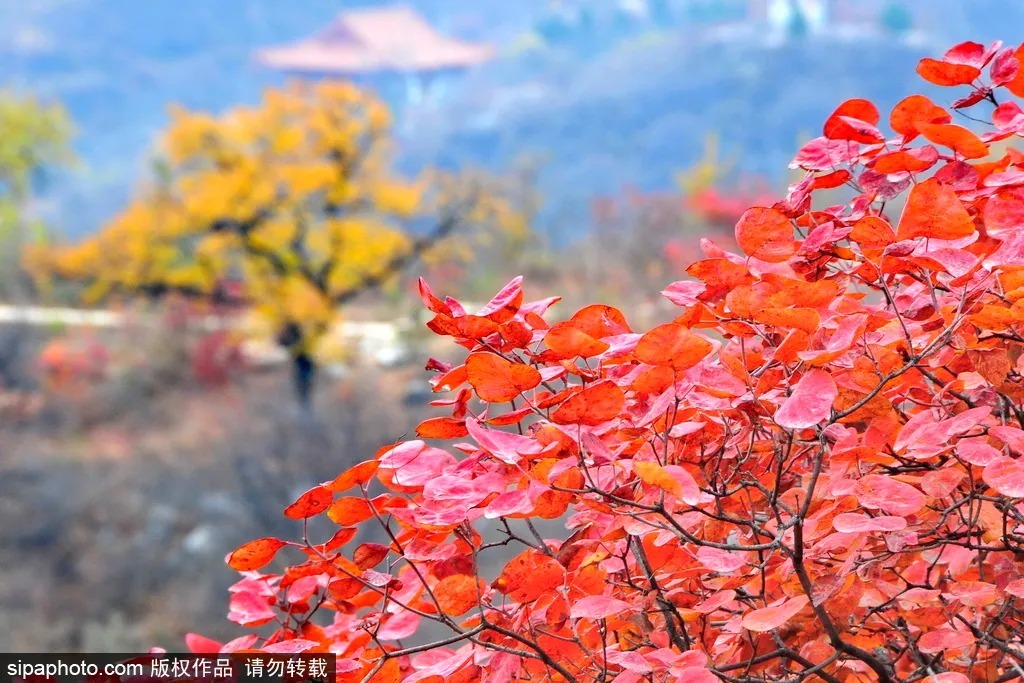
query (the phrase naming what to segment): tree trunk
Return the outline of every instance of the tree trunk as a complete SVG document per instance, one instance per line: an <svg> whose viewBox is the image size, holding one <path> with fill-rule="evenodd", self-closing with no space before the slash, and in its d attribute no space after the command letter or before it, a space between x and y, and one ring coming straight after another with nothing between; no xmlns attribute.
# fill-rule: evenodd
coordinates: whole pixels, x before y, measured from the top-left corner
<svg viewBox="0 0 1024 683"><path fill-rule="evenodd" d="M311 411L313 394L315 387L315 380L317 368L314 359L307 354L301 352L293 356L293 372L294 386L300 409L307 414Z"/></svg>

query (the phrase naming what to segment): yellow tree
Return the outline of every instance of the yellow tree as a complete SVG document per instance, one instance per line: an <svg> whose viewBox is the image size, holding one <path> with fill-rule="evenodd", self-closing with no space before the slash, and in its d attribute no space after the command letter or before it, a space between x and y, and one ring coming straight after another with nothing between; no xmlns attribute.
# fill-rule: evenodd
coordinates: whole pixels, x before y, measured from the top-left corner
<svg viewBox="0 0 1024 683"><path fill-rule="evenodd" d="M249 303L272 324L278 342L291 353L298 399L308 408L318 363L316 349L334 322L338 308L366 290L382 285L418 258L490 227L526 229L506 201L480 184L434 174L405 178L391 168L390 114L383 102L347 83L294 84L281 91L268 91L259 106L234 109L219 117L177 110L159 149L158 173L125 209L98 234L78 244L31 254L31 265L38 274L85 282L87 297L93 300L115 293L155 296L173 292L212 298L223 296L226 283L239 282Z"/></svg>
<svg viewBox="0 0 1024 683"><path fill-rule="evenodd" d="M30 216L29 206L38 188L41 172L66 165L75 160L68 144L73 130L70 120L64 108L57 104L46 104L29 95L23 95L7 89L0 89L0 296L7 298L22 298L25 294L22 279L23 274L18 267L18 256L24 244L45 242L47 235L46 227L42 222Z"/></svg>

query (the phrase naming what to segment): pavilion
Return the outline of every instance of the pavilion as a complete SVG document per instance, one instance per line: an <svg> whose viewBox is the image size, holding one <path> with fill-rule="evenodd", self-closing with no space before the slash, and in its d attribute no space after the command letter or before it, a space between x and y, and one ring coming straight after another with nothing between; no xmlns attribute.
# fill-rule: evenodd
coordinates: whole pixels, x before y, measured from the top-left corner
<svg viewBox="0 0 1024 683"><path fill-rule="evenodd" d="M393 82L396 76L404 81L404 99L415 104L432 94L430 90L452 75L489 61L495 54L489 45L462 41L442 35L412 8L404 5L368 8L344 12L318 33L295 43L263 49L257 52L256 59L263 65L292 75L308 77L344 77L358 80L371 77L379 82L381 77Z"/></svg>

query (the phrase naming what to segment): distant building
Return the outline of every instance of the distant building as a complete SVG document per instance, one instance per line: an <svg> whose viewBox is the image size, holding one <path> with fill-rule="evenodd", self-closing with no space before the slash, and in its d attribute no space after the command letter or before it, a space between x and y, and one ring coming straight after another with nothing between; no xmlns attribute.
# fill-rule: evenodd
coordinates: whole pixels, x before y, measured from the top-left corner
<svg viewBox="0 0 1024 683"><path fill-rule="evenodd" d="M412 8L404 5L345 11L317 34L292 44L267 48L257 52L256 59L263 65L293 75L309 77L344 77L371 83L392 92L396 83L401 85L401 98L408 102L417 103L433 95L455 74L489 61L495 54L489 45L462 41L441 35Z"/></svg>

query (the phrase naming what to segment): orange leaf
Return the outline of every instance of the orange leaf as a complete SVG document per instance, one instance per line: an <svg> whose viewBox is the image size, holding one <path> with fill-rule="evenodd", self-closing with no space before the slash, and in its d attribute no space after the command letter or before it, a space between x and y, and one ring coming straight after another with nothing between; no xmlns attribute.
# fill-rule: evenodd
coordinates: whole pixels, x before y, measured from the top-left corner
<svg viewBox="0 0 1024 683"><path fill-rule="evenodd" d="M933 177L914 186L910 193L897 229L897 240L909 240L922 236L949 240L969 236L975 231L974 222L953 190Z"/></svg>
<svg viewBox="0 0 1024 683"><path fill-rule="evenodd" d="M793 227L789 219L778 210L764 207L753 207L744 212L735 228L736 240L742 250L748 255L769 262L784 262L796 252L796 244L793 238Z"/></svg>
<svg viewBox="0 0 1024 683"><path fill-rule="evenodd" d="M333 493L325 486L316 486L305 492L293 503L286 508L284 512L285 516L296 520L310 518L327 510L333 501Z"/></svg>
<svg viewBox="0 0 1024 683"><path fill-rule="evenodd" d="M544 339L545 345L555 353L558 358L572 358L576 357L587 358L600 354L609 349L609 343L597 339L569 323L559 323L548 332Z"/></svg>
<svg viewBox="0 0 1024 683"><path fill-rule="evenodd" d="M431 384L434 392L451 391L462 385L467 379L467 370L465 365L461 365L456 367L444 374L431 380Z"/></svg>
<svg viewBox="0 0 1024 683"><path fill-rule="evenodd" d="M603 380L586 387L581 391L573 395L559 406L551 415L552 422L563 424L578 424L590 426L597 426L618 416L622 409L624 402L624 394L621 388L610 380Z"/></svg>
<svg viewBox="0 0 1024 683"><path fill-rule="evenodd" d="M523 391L531 389L539 385L541 381L541 375L534 367L520 363L513 363L498 355L487 352L477 352L469 355L466 361L467 378L481 400L492 403L500 403L509 401L521 395Z"/></svg>
<svg viewBox="0 0 1024 683"><path fill-rule="evenodd" d="M461 616L479 604L479 600L485 588L482 580L475 576L464 574L453 574L442 579L432 591L442 612L450 616Z"/></svg>
<svg viewBox="0 0 1024 683"><path fill-rule="evenodd" d="M926 170L936 163L938 156L933 147L927 146L921 150L931 150L930 153L913 154L906 151L897 151L881 155L870 164L870 169L883 174L891 174L905 172L918 173Z"/></svg>
<svg viewBox="0 0 1024 683"><path fill-rule="evenodd" d="M631 333L631 331L622 312L611 306L597 304L584 307L574 314L570 319L572 326L584 332L595 339L600 339L604 337Z"/></svg>
<svg viewBox="0 0 1024 683"><path fill-rule="evenodd" d="M928 58L920 60L916 73L926 80L936 85L945 86L968 85L981 75L981 71L976 67L965 64L955 64Z"/></svg>
<svg viewBox="0 0 1024 683"><path fill-rule="evenodd" d="M422 421L416 429L416 434L422 438L441 439L448 439L464 437L468 435L468 431L465 425L465 420L448 417L436 417Z"/></svg>
<svg viewBox="0 0 1024 683"><path fill-rule="evenodd" d="M921 124L942 123L947 123L951 121L951 115L944 109L933 103L930 99L923 95L911 95L895 105L890 116L890 126L909 141L919 134L918 128Z"/></svg>
<svg viewBox="0 0 1024 683"><path fill-rule="evenodd" d="M639 479L644 483L663 490L672 495L679 496L682 491L681 485L678 481L668 474L666 470L656 462L641 461L633 463L633 467Z"/></svg>
<svg viewBox="0 0 1024 683"><path fill-rule="evenodd" d="M849 238L860 245L862 249L872 250L877 249L883 249L896 240L896 236L890 225L882 218L875 216L867 216L855 222Z"/></svg>
<svg viewBox="0 0 1024 683"><path fill-rule="evenodd" d="M323 486L330 491L339 493L347 491L356 486L362 486L371 480L378 467L378 462L375 460L368 460L359 463L350 468L336 478L333 482Z"/></svg>
<svg viewBox="0 0 1024 683"><path fill-rule="evenodd" d="M684 370L696 365L713 350L711 343L679 323L669 323L654 328L642 336L637 344L635 352L637 358L641 361L652 365L667 366L677 370Z"/></svg>
<svg viewBox="0 0 1024 683"><path fill-rule="evenodd" d="M227 562L229 566L237 571L255 571L265 566L271 562L279 550L287 544L283 541L270 537L264 537L244 544L231 553Z"/></svg>
<svg viewBox="0 0 1024 683"><path fill-rule="evenodd" d="M754 312L753 318L756 322L786 329L798 329L810 333L816 332L820 325L820 317L814 309L808 308L766 308Z"/></svg>
<svg viewBox="0 0 1024 683"><path fill-rule="evenodd" d="M976 134L964 127L954 124L921 124L918 128L929 141L949 148L965 159L972 159L983 158L989 154L989 148Z"/></svg>
<svg viewBox="0 0 1024 683"><path fill-rule="evenodd" d="M367 501L361 498L347 497L336 501L328 508L327 515L332 521L342 526L354 526L368 519L372 516L372 511Z"/></svg>

